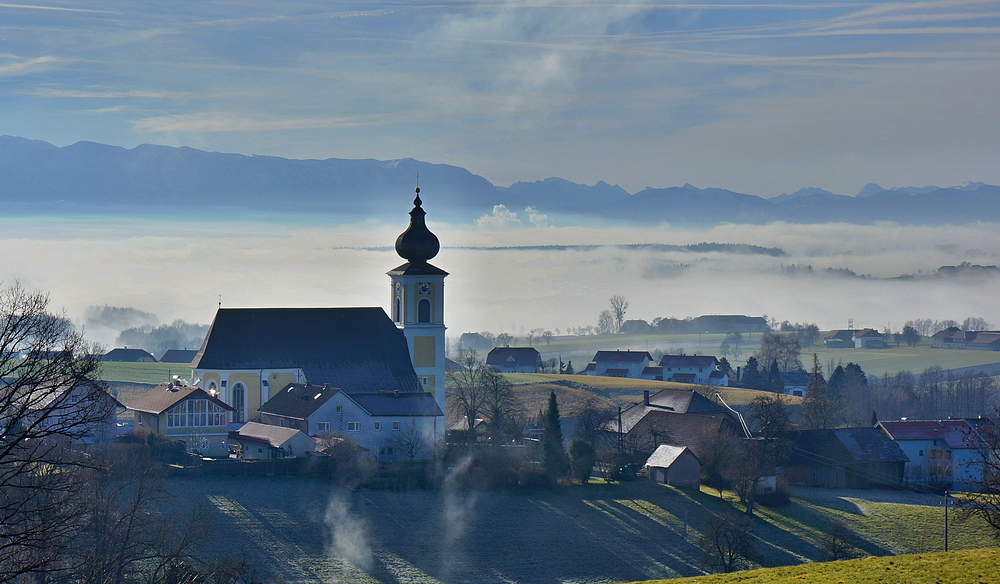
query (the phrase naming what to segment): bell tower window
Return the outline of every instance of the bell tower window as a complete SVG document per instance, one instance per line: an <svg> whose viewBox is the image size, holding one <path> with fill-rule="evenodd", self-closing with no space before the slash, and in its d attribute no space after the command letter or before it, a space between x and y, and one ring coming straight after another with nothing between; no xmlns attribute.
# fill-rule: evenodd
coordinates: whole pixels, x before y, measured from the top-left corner
<svg viewBox="0 0 1000 584"><path fill-rule="evenodd" d="M423 323L427 323L431 322L431 304L429 300L425 298L420 300L418 304L418 322Z"/></svg>

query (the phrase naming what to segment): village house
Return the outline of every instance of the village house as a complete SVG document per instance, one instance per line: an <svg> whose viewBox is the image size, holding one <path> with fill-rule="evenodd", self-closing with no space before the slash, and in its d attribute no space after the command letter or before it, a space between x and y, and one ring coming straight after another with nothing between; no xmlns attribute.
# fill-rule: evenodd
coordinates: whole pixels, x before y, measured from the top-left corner
<svg viewBox="0 0 1000 584"><path fill-rule="evenodd" d="M169 349L161 356L160 361L162 363L169 363L190 364L198 353L198 350L178 349Z"/></svg>
<svg viewBox="0 0 1000 584"><path fill-rule="evenodd" d="M126 348L116 348L103 355L101 360L108 362L139 362L150 363L157 362L156 358L151 354L143 349Z"/></svg>
<svg viewBox="0 0 1000 584"><path fill-rule="evenodd" d="M718 370L719 360L713 356L689 355L664 355L661 359L659 365L662 369L660 373L663 381L725 387L728 386L728 375Z"/></svg>
<svg viewBox="0 0 1000 584"><path fill-rule="evenodd" d="M427 393L405 392L348 393L329 385L319 386L300 384L290 384L259 408L260 421L265 424L300 430L309 436L341 436L370 451L377 453L380 461L387 462L410 457L399 451L399 443L405 439L422 441L427 447L416 459L425 459L432 453L430 448L437 436L443 433L444 416L433 397Z"/></svg>
<svg viewBox="0 0 1000 584"><path fill-rule="evenodd" d="M125 407L112 395L105 391L104 387L87 380L81 380L74 383L68 382L55 388L44 383L25 395L18 407L24 409L16 414L21 426L34 425L36 430L43 433L58 427L58 433L72 437L73 442L81 444L96 444L110 442L117 436L117 416L125 411ZM0 415L0 426L6 425Z"/></svg>
<svg viewBox="0 0 1000 584"><path fill-rule="evenodd" d="M964 331L957 327L948 327L931 336L932 348L947 349L959 349L1000 351L1000 331Z"/></svg>
<svg viewBox="0 0 1000 584"><path fill-rule="evenodd" d="M626 351L616 350L614 351L598 351L585 369L580 372L581 374L612 377L641 378L643 370L650 365L652 358L647 351Z"/></svg>
<svg viewBox="0 0 1000 584"><path fill-rule="evenodd" d="M304 457L316 450L316 441L301 431L296 429L253 422L249 422L240 426L239 430L229 431L229 438L231 447L237 459L260 460L266 460L293 457Z"/></svg>
<svg viewBox="0 0 1000 584"><path fill-rule="evenodd" d="M133 411L135 418L134 430L138 433L153 433L181 441L188 450L196 451L205 456L220 457L228 456L229 419L232 408L214 395L198 387L169 382L155 387L127 403L128 410Z"/></svg>
<svg viewBox="0 0 1000 584"><path fill-rule="evenodd" d="M543 366L540 353L534 347L495 347L487 354L486 365L496 371L503 373L538 373L542 371Z"/></svg>
<svg viewBox="0 0 1000 584"><path fill-rule="evenodd" d="M697 457L708 439L725 432L743 439L750 436L740 414L723 404L717 403L692 390L664 389L652 395L647 391L643 391L643 401L622 410L619 417L606 423L603 428L609 445L617 445L629 452L649 455L661 444L688 447Z"/></svg>
<svg viewBox="0 0 1000 584"><path fill-rule="evenodd" d="M876 489L896 488L902 485L907 457L901 448L874 427L827 429L821 429L792 431L787 435L793 446L786 460L781 463L784 475L790 484L827 488Z"/></svg>
<svg viewBox="0 0 1000 584"><path fill-rule="evenodd" d="M886 348L885 336L874 329L868 328L863 329L852 329L832 330L827 333L824 338L824 346L828 348Z"/></svg>
<svg viewBox="0 0 1000 584"><path fill-rule="evenodd" d="M908 458L903 477L906 485L921 488L931 487L957 489L969 488L979 478L975 464L980 458L983 441L975 426L985 420L949 419L945 420L915 420L881 421L876 427L886 436L900 446Z"/></svg>

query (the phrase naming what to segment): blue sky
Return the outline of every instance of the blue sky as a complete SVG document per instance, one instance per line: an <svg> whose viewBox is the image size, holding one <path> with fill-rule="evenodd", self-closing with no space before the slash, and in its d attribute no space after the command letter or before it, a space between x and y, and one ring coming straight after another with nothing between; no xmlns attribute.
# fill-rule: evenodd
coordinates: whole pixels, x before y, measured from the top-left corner
<svg viewBox="0 0 1000 584"><path fill-rule="evenodd" d="M812 185L851 195L869 181L886 187L980 181L999 185L1000 87L1000 4L994 0L725 2L616 2L566 1L424 2L47 1L38 4L0 2L0 132L67 145L83 139L128 147L149 143L296 158L411 158L462 166L500 185L557 176L589 185L601 179L633 191L690 183L770 196Z"/></svg>

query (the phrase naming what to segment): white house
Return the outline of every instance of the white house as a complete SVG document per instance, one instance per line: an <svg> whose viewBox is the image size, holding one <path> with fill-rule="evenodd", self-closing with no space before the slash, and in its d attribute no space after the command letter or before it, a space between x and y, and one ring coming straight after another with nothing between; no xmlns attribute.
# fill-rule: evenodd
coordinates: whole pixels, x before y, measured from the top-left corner
<svg viewBox="0 0 1000 584"><path fill-rule="evenodd" d="M487 355L486 364L495 370L504 373L539 373L542 369L542 360L539 352L534 347L494 347Z"/></svg>
<svg viewBox="0 0 1000 584"><path fill-rule="evenodd" d="M237 453L237 458L248 459L268 459L292 457L303 457L316 450L316 441L298 429L263 424L254 422L248 422L235 431L230 432L229 437Z"/></svg>
<svg viewBox="0 0 1000 584"><path fill-rule="evenodd" d="M713 356L689 355L664 355L659 364L662 369L662 380L675 382L728 387L728 375L718 370L719 360Z"/></svg>
<svg viewBox="0 0 1000 584"><path fill-rule="evenodd" d="M652 358L647 351L616 351L598 351L589 365L581 373L592 375L614 377L642 378L643 370L649 366Z"/></svg>
<svg viewBox="0 0 1000 584"><path fill-rule="evenodd" d="M330 385L320 386L301 384L290 384L259 408L261 423L299 430L310 436L338 436L348 439L378 455L380 461L387 462L407 459L422 460L431 457L431 447L437 436L443 433L444 417L433 396L429 393L398 392L348 393ZM422 446L416 454L412 449Z"/></svg>
<svg viewBox="0 0 1000 584"><path fill-rule="evenodd" d="M884 434L898 444L909 459L904 469L904 482L908 485L922 487L930 485L958 489L970 487L970 479L976 479L978 470L975 463L979 458L983 441L974 424L980 420L949 419L945 420L916 420L882 421L876 427Z"/></svg>

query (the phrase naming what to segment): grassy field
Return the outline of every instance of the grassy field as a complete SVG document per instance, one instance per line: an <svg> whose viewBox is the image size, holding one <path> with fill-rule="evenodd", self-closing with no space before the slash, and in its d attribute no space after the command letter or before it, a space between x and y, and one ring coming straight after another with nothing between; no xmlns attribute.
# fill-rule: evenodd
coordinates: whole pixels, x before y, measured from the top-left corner
<svg viewBox="0 0 1000 584"><path fill-rule="evenodd" d="M643 584L827 584L848 582L855 584L985 584L997 582L997 571L1000 564L1000 548L982 549L888 557L873 557L835 562L828 562L717 575L677 579L648 581Z"/></svg>
<svg viewBox="0 0 1000 584"><path fill-rule="evenodd" d="M719 391L726 403L734 407L746 405L756 396L770 393L734 388L709 388L687 384L647 380L593 376L548 374L507 374L506 376L511 383L516 384L516 389L528 412L535 412L546 407L549 393L555 391L562 413L571 413L580 407L591 396L597 397L602 404L609 407L626 406L641 400L645 389L652 394L666 388L690 390L696 387L701 388L709 396ZM786 401L793 406L801 403L801 398L788 396Z"/></svg>
<svg viewBox="0 0 1000 584"><path fill-rule="evenodd" d="M730 499L720 499L715 492L677 489L642 481L618 484L589 484L556 491L518 492L348 490L319 481L278 478L173 478L167 484L184 505L204 505L215 529L205 554L226 554L252 559L263 572L275 572L288 582L435 583L509 582L551 584L559 582L602 583L703 575L698 537L708 514L737 510ZM757 565L767 567L802 564L823 559L820 546L829 519L853 513L860 519L847 524L858 554L871 555L937 551L934 539L914 542L907 532L939 530L941 508L925 496L896 492L845 492L812 490L795 494L791 506L764 510L756 521ZM967 522L961 525L967 534L951 540L952 549L984 547L993 543L986 527Z"/></svg>
<svg viewBox="0 0 1000 584"><path fill-rule="evenodd" d="M112 382L123 382L153 384L165 383L170 380L173 375L178 375L183 379L190 378L191 370L187 365L175 363L140 363L102 362L101 366L102 374L102 379Z"/></svg>
<svg viewBox="0 0 1000 584"><path fill-rule="evenodd" d="M869 375L893 374L903 370L919 373L929 367L936 365L949 369L1000 362L1000 354L987 351L960 351L932 349L928 338L923 338L917 347L900 346L883 349L827 349L820 344L802 348L802 361L807 370L811 363L811 354L816 353L824 369L832 359L833 364L855 362ZM683 352L690 354L718 355L720 344L725 335L719 334L685 335L603 335L564 337L555 337L548 346L543 342L534 344L545 359L562 357L564 362L572 360L574 368L578 370L586 365L597 350L643 350L651 352L657 349L667 352ZM734 367L744 362L748 356L759 348L760 333L755 333L752 339L744 338L741 359L731 361Z"/></svg>

